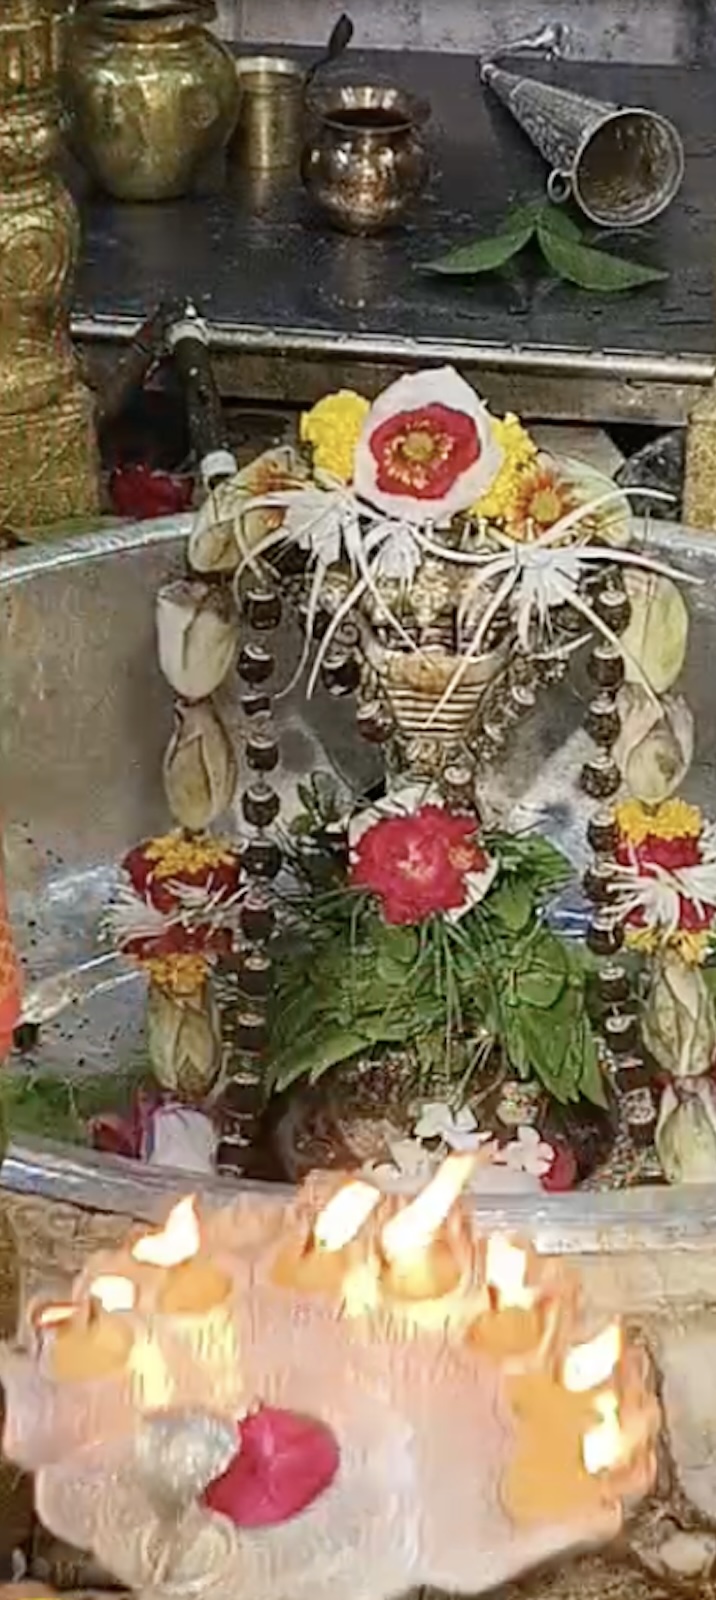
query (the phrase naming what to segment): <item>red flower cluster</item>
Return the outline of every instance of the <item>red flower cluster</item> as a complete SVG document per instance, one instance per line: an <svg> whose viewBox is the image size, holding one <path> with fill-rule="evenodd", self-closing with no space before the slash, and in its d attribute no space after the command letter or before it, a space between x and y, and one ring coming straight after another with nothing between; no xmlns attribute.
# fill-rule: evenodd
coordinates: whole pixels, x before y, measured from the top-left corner
<svg viewBox="0 0 716 1600"><path fill-rule="evenodd" d="M139 520L145 520L183 513L191 507L194 490L194 481L191 477L150 468L146 464L136 463L116 468L110 475L108 488L113 508L119 516Z"/></svg>
<svg viewBox="0 0 716 1600"><path fill-rule="evenodd" d="M196 844L171 835L165 839L149 840L133 848L123 860L122 867L138 899L170 920L186 906L181 889L195 891L216 909L227 903L238 893L242 874L239 856L234 850L208 841ZM124 953L140 961L153 960L179 955L216 955L229 953L232 947L231 930L201 919L198 913L189 928L179 921L168 921L166 928L159 933L126 938L122 945Z"/></svg>
<svg viewBox="0 0 716 1600"><path fill-rule="evenodd" d="M378 821L363 834L356 846L350 876L351 886L368 890L378 896L385 921L391 924L410 924L422 922L432 916L465 907L468 895L468 875L485 871L490 860L476 840L477 825L474 818L452 814L439 806L427 804L411 815L391 817Z"/></svg>
<svg viewBox="0 0 716 1600"><path fill-rule="evenodd" d="M692 834L685 834L672 838L649 834L638 844L622 839L616 850L616 859L621 865L630 866L645 877L656 877L658 867L670 873L700 865L703 859L700 838ZM700 933L709 929L716 913L716 907L679 895L679 928L681 932ZM645 927L646 918L642 908L635 908L626 919L629 926Z"/></svg>
<svg viewBox="0 0 716 1600"><path fill-rule="evenodd" d="M417 499L438 499L447 494L458 476L476 463L482 452L477 428L472 417L436 402L414 411L400 412L376 427L370 438L370 449L377 466L377 485L381 492L394 495L409 494Z"/></svg>

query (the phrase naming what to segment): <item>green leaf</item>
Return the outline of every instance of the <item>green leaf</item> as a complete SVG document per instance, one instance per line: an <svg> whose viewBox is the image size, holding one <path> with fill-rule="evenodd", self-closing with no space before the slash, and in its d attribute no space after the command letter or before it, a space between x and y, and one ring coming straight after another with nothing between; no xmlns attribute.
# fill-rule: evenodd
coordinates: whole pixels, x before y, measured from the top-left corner
<svg viewBox="0 0 716 1600"><path fill-rule="evenodd" d="M566 208L547 202L542 207L539 218L539 225L563 237L579 240L583 238L582 229Z"/></svg>
<svg viewBox="0 0 716 1600"><path fill-rule="evenodd" d="M538 242L548 263L559 277L592 292L617 293L668 279L668 273L662 270L642 265L587 246L563 235L541 218L537 226Z"/></svg>
<svg viewBox="0 0 716 1600"><path fill-rule="evenodd" d="M558 958L560 953L558 944L555 951L555 962L552 966L543 960L536 960L517 974L515 985L518 1004L528 1006L547 1011L556 1005L564 991L567 979L564 963L560 966Z"/></svg>
<svg viewBox="0 0 716 1600"><path fill-rule="evenodd" d="M505 264L528 244L534 234L536 223L535 217L531 217L529 221L494 236L476 240L471 244L458 247L437 260L420 264L420 270L432 274L448 276L469 276L496 270Z"/></svg>
<svg viewBox="0 0 716 1600"><path fill-rule="evenodd" d="M597 1044L588 1018L584 1013L581 1020L580 1053L581 1057L578 1084L581 1094L592 1103L602 1108L606 1108L608 1104L603 1073Z"/></svg>
<svg viewBox="0 0 716 1600"><path fill-rule="evenodd" d="M505 882L492 893L489 900L489 908L500 920L511 933L521 933L528 925L534 913L534 898L530 885L522 879L516 878Z"/></svg>
<svg viewBox="0 0 716 1600"><path fill-rule="evenodd" d="M374 938L374 946L377 954L403 967L410 966L416 960L419 950L419 939L417 933L411 928L381 926L376 932Z"/></svg>

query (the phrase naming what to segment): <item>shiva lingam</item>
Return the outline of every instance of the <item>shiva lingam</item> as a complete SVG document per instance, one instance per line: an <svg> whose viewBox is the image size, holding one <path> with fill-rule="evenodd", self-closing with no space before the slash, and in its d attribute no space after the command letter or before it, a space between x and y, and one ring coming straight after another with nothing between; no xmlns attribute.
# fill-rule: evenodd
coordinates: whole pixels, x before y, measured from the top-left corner
<svg viewBox="0 0 716 1600"><path fill-rule="evenodd" d="M242 1589L268 1600L307 1580L313 1594L351 1596L358 1560L373 1593L386 1596L423 1583L468 1593L490 1588L571 1547L602 1543L620 1530L627 1505L652 1487L659 1416L648 1359L615 1322L587 1337L580 1324L577 1281L510 1239L479 1237L459 1201L473 1158L452 1157L420 1194L403 1203L360 1180L312 1181L283 1209L250 1194L200 1219L192 1198L180 1202L163 1228L90 1261L64 1305L33 1304L19 1332L19 1347L2 1350L0 1364L7 1397L5 1448L11 1459L34 1472L38 1512L46 1526L93 1553L120 1581L138 1592L179 1596L190 1579L223 1599Z"/></svg>

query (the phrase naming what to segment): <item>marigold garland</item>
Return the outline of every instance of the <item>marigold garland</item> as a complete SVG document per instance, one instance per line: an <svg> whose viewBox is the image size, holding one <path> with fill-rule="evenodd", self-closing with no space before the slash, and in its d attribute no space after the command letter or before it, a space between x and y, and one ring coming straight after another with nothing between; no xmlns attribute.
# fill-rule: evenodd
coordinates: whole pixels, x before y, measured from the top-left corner
<svg viewBox="0 0 716 1600"><path fill-rule="evenodd" d="M685 837L698 838L703 830L703 819L699 808L677 798L665 801L656 808L649 808L636 799L626 800L615 807L615 820L619 833L625 842L638 848L650 838L672 841Z"/></svg>
<svg viewBox="0 0 716 1600"><path fill-rule="evenodd" d="M356 447L366 418L370 410L370 403L355 391L343 390L327 396L300 418L300 440L311 448L314 468L345 484L352 482Z"/></svg>
<svg viewBox="0 0 716 1600"><path fill-rule="evenodd" d="M508 412L502 419L494 417L492 425L496 442L503 452L503 461L495 480L487 491L471 509L470 515L480 520L497 521L506 519L510 516L526 475L538 456L537 446L516 415Z"/></svg>

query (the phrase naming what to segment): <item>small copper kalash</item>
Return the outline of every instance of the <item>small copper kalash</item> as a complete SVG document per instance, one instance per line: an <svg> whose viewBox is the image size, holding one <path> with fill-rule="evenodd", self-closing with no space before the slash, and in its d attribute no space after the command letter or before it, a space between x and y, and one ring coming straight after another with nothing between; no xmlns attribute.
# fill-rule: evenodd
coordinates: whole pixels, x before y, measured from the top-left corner
<svg viewBox="0 0 716 1600"><path fill-rule="evenodd" d="M427 103L394 86L345 83L324 88L310 97L308 110L313 125L302 154L301 175L310 197L336 227L353 234L374 234L397 222L424 187L430 170L423 131L430 115Z"/></svg>

